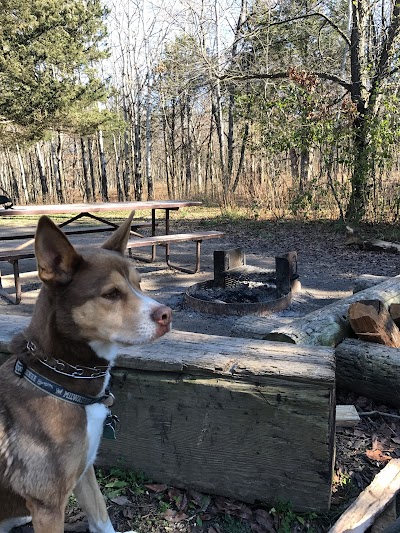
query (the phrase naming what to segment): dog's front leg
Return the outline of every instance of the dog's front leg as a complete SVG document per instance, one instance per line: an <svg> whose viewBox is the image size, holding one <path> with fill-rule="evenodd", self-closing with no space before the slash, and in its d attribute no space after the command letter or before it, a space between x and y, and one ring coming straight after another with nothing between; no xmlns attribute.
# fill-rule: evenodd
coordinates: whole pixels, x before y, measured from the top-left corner
<svg viewBox="0 0 400 533"><path fill-rule="evenodd" d="M93 466L90 466L75 488L74 493L83 510L87 516L89 524L89 529L91 533L116 533L109 518L104 498L101 492L96 479ZM126 533L134 533L132 530Z"/></svg>
<svg viewBox="0 0 400 533"><path fill-rule="evenodd" d="M26 505L31 514L33 527L35 533L64 533L65 501L63 505L50 504L44 503L32 498L26 498Z"/></svg>
<svg viewBox="0 0 400 533"><path fill-rule="evenodd" d="M89 528L91 533L115 533L115 531L108 516L107 508L96 479L93 466L90 466L80 480L74 489L74 493L83 510L86 514L89 522Z"/></svg>

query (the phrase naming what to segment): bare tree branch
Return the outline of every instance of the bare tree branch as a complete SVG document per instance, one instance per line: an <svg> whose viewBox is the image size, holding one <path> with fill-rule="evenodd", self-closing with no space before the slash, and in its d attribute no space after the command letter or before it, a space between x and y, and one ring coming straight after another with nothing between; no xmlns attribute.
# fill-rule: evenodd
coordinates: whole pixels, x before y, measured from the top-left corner
<svg viewBox="0 0 400 533"><path fill-rule="evenodd" d="M345 33L331 18L324 14L319 12L309 13L302 15L300 15L287 19L270 23L270 26L273 26L285 24L299 20L307 18L315 17L319 17L323 19L334 29L338 32L340 36L344 39L348 46L352 45L351 44L350 39Z"/></svg>
<svg viewBox="0 0 400 533"><path fill-rule="evenodd" d="M267 73L251 73L243 74L227 73L219 76L220 81L246 81L254 79L260 79L258 80L269 79L283 79L289 77L289 71L283 71L285 72ZM352 85L344 80L333 74L322 72L315 72L311 71L309 74L313 75L325 80L331 81L339 85L348 91L352 91L351 90Z"/></svg>

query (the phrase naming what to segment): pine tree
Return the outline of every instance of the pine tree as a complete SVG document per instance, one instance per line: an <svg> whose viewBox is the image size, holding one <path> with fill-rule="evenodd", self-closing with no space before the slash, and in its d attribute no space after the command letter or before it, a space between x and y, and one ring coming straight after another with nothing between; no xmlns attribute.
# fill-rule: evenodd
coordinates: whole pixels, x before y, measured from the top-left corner
<svg viewBox="0 0 400 533"><path fill-rule="evenodd" d="M51 128L58 129L68 122L71 111L83 108L104 97L105 89L93 66L100 59L106 55L103 45L105 34L105 27L103 23L105 12L99 0L0 0L0 125L3 131L9 132L13 130L30 138L40 138L45 130Z"/></svg>

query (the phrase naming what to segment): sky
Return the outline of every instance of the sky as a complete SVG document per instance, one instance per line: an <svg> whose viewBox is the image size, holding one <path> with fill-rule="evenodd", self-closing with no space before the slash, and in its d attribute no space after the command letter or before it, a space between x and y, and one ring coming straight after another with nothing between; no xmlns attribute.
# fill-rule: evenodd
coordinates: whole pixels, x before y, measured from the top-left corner
<svg viewBox="0 0 400 533"><path fill-rule="evenodd" d="M178 35L195 35L208 51L216 51L216 20L218 15L219 22L220 52L232 45L235 24L240 10L239 0L166 0L107 0L106 4L110 10L107 22L109 33L108 44L111 51L111 57L105 67L107 75L111 75L117 83L122 71L129 72L129 76L141 78L146 75L148 67L157 63L162 54L166 44L173 41Z"/></svg>

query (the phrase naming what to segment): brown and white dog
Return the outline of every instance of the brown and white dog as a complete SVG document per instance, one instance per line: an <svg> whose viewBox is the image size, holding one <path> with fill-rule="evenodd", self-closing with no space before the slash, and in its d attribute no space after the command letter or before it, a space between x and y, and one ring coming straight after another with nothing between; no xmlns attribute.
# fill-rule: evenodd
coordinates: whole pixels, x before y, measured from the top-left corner
<svg viewBox="0 0 400 533"><path fill-rule="evenodd" d="M93 466L107 414L110 397L106 392L110 369L116 357L118 344L134 345L151 342L170 330L171 310L146 296L139 289L139 275L124 255L133 213L100 248L78 252L59 229L45 216L39 220L36 234L35 247L39 275L43 283L29 328L13 340L13 357L0 367L0 533L9 532L13 527L27 523L31 517L35 533L62 533L64 529L64 514L69 495L73 492L87 515L91 533L114 533L101 492L96 481Z"/></svg>

